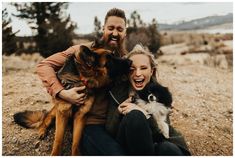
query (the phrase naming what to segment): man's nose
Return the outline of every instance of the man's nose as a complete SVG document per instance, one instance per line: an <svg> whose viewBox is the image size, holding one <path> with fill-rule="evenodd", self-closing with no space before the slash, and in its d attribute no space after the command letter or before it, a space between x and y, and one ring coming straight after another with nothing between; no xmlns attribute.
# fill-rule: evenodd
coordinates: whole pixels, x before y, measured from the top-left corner
<svg viewBox="0 0 235 158"><path fill-rule="evenodd" d="M112 36L117 36L118 34L117 30L114 30L112 34L114 35Z"/></svg>

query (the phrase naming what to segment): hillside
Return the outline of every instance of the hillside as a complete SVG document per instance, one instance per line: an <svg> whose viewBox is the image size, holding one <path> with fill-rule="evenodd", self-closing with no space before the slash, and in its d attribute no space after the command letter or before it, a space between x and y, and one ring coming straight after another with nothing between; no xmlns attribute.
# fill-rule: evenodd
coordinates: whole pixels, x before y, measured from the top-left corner
<svg viewBox="0 0 235 158"><path fill-rule="evenodd" d="M198 19L196 19L189 21L184 21L177 24L162 24L160 23L158 28L159 28L160 32L162 30L192 30L203 29L215 26L217 26L230 23L231 25L233 22L233 15L234 14L230 13L226 15L216 16L210 16ZM232 27L231 27L228 29L232 29Z"/></svg>

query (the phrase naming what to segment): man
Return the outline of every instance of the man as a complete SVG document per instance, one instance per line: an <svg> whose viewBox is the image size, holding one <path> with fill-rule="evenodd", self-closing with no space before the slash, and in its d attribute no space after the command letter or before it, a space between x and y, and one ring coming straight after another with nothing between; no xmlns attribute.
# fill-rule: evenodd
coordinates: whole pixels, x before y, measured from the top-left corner
<svg viewBox="0 0 235 158"><path fill-rule="evenodd" d="M124 154L123 150L117 142L106 132L104 124L105 124L108 102L108 88L103 88L98 90L99 91L91 110L87 115L87 120L85 128L83 133L83 137L81 141L82 152L86 155L122 155ZM81 92L86 87L75 87L66 91L59 81L56 76L56 72L61 68L65 61L68 56L79 50L80 45L75 45L62 52L57 53L49 57L38 64L37 68L37 72L44 85L47 89L48 93L54 97L59 97L69 102L78 106L82 105L84 102L85 94ZM118 53L114 55L122 56L125 54L124 41L126 34L126 19L124 11L114 8L107 12L105 18L105 22L103 28L103 34L102 39L107 47L109 49ZM86 43L85 46L91 47L92 43Z"/></svg>

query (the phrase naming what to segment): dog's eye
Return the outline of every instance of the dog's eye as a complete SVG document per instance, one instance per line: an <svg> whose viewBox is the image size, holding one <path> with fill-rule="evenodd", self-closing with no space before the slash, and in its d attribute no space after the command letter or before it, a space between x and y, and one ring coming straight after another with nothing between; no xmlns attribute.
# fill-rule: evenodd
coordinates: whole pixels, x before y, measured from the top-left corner
<svg viewBox="0 0 235 158"><path fill-rule="evenodd" d="M92 66L92 63L91 62L87 62L87 66L90 67Z"/></svg>

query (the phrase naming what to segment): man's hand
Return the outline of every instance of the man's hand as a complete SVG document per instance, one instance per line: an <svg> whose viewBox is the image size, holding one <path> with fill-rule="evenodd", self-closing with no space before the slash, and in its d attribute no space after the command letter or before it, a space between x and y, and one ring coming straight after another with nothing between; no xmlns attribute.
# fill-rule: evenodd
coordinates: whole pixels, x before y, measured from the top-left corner
<svg viewBox="0 0 235 158"><path fill-rule="evenodd" d="M87 87L83 86L80 86L82 87L75 87L67 90L63 90L58 93L58 95L60 98L65 100L72 104L78 105L79 106L83 104L84 104L84 100L86 96L87 95L83 92L80 91L82 91Z"/></svg>

